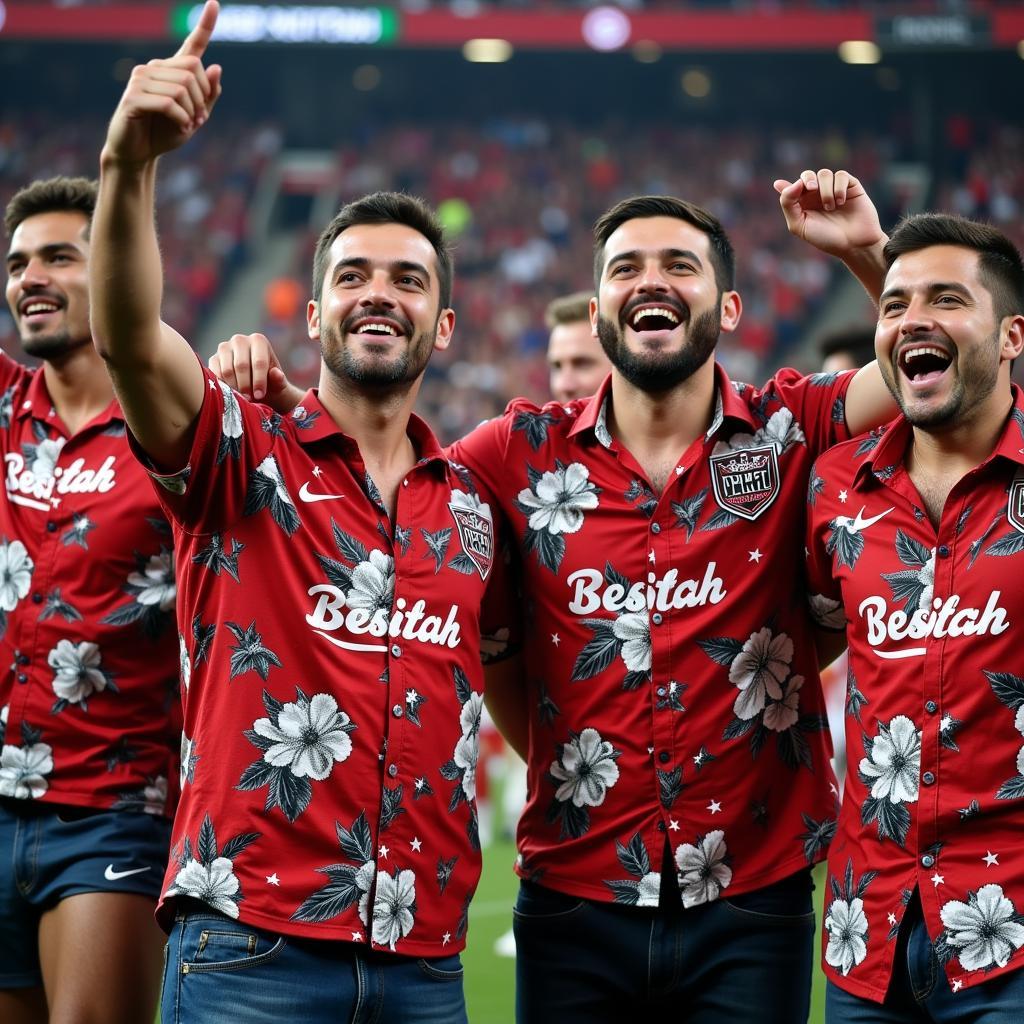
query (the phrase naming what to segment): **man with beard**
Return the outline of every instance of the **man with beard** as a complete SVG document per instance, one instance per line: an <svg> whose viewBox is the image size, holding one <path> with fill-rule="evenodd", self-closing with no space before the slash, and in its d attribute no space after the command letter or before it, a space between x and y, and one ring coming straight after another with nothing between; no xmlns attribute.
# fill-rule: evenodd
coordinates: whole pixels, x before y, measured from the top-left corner
<svg viewBox="0 0 1024 1024"><path fill-rule="evenodd" d="M1019 841L1024 780L1024 688L1020 630L1024 615L1024 589L1016 583L1024 572L1024 395L1010 380L1011 365L1024 348L1024 266L1015 245L992 227L950 216L925 213L903 221L885 247L886 275L875 338L879 366L901 414L885 427L836 447L818 460L812 474L807 544L812 609L821 625L848 641L850 665L846 720L848 748L865 752L851 763L837 835L830 854L826 918L827 1020L834 1024L1019 1020L1024 993L1024 852Z"/></svg>
<svg viewBox="0 0 1024 1024"><path fill-rule="evenodd" d="M82 178L55 178L30 184L11 199L5 211L7 298L25 353L43 362L33 371L0 354L0 437L7 489L0 507L0 940L0 1018L7 1024L83 1019L151 1024L156 1003L163 938L153 919L177 789L181 721L177 697L178 644L173 627L174 583L170 528L126 442L124 418L89 331L88 268L96 183Z"/></svg>
<svg viewBox="0 0 1024 1024"><path fill-rule="evenodd" d="M504 595L490 507L467 470L446 460L428 427L411 413L429 355L452 338L451 256L434 213L412 197L381 192L345 206L318 239L308 333L323 351L319 389L308 392L287 420L242 398L203 369L185 340L159 319L162 278L154 221L156 159L186 142L207 119L220 92L221 68L201 64L218 12L210 1L176 56L136 68L109 127L102 155L91 283L95 337L173 525L179 566L186 749L185 770L159 918L171 931L161 1011L163 1024L235 1022L242 1006L247 1019L455 1024L466 1019L459 955L481 862L474 797L482 695L480 637L485 589Z"/></svg>

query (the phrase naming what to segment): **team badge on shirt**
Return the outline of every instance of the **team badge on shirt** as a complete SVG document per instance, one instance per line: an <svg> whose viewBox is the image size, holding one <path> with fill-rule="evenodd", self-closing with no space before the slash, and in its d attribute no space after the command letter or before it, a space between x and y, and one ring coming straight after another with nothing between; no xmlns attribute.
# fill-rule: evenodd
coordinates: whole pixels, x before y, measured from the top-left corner
<svg viewBox="0 0 1024 1024"><path fill-rule="evenodd" d="M778 498L781 483L776 446L770 443L763 446L730 451L710 457L711 477L715 499L719 506L737 516L750 521L756 520Z"/></svg>
<svg viewBox="0 0 1024 1024"><path fill-rule="evenodd" d="M1007 518L1010 524L1017 530L1024 533L1024 477L1018 476L1010 485L1007 509Z"/></svg>
<svg viewBox="0 0 1024 1024"><path fill-rule="evenodd" d="M482 514L485 504L477 508L452 502L449 507L457 528L463 552L485 581L493 563L494 550L494 533L493 522L489 516Z"/></svg>

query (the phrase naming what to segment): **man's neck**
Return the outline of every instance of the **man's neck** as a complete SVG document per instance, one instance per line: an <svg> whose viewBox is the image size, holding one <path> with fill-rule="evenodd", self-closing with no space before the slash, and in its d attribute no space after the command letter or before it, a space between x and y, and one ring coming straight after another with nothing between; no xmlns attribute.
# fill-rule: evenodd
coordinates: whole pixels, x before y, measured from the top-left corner
<svg viewBox="0 0 1024 1024"><path fill-rule="evenodd" d="M105 410L114 398L113 386L102 360L91 343L73 349L59 359L45 361L42 370L47 389L57 415L72 435Z"/></svg>

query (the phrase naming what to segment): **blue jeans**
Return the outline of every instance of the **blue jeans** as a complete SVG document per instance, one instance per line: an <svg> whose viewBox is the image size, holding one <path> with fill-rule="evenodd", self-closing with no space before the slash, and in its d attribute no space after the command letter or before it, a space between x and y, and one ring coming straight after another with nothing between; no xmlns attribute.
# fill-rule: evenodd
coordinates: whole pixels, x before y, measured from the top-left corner
<svg viewBox="0 0 1024 1024"><path fill-rule="evenodd" d="M895 953L893 974L885 1001L880 1004L844 991L829 980L826 992L826 1024L987 1024L1019 1024L1024 1018L1024 970L1014 971L953 994L944 969L939 965L923 920L919 899L916 892L902 920Z"/></svg>
<svg viewBox="0 0 1024 1024"><path fill-rule="evenodd" d="M161 1001L161 1024L280 1024L285 1021L300 1021L304 1024L467 1024L460 956L422 959L375 951L355 943L307 940L272 934L227 917L191 901L186 900L169 936Z"/></svg>
<svg viewBox="0 0 1024 1024"><path fill-rule="evenodd" d="M514 915L517 956L516 1020L521 1024L614 1024L632 1020L678 1024L806 1024L809 1008L815 925L810 871L801 872L757 891L683 910L676 899L665 908L642 908L585 900L522 880Z"/></svg>

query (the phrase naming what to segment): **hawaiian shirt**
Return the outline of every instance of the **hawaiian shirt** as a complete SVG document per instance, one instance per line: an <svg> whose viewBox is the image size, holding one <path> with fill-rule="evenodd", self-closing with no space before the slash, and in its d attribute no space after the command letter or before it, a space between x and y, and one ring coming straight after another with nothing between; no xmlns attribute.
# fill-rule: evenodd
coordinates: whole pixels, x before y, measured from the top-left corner
<svg viewBox="0 0 1024 1024"><path fill-rule="evenodd" d="M447 461L425 423L413 417L408 430L420 457L399 488L392 522L354 441L343 433L312 390L287 419L245 400L205 370L208 385L187 467L173 475L154 475L174 529L180 592L178 611L184 716L182 788L160 914L166 924L176 897L191 896L227 915L281 934L354 942L417 957L456 952L464 946L468 906L479 877L480 857L475 791L482 700L481 629L484 592L505 597L491 508L466 469ZM489 629L487 649L500 654L508 634Z"/></svg>
<svg viewBox="0 0 1024 1024"><path fill-rule="evenodd" d="M919 892L926 925L954 992L1024 965L1024 849L1020 841L1024 792L1024 658L1024 590L1017 581L1024 577L1024 398L1014 386L1014 408L992 457L953 486L936 529L903 463L912 432L905 419L839 446L817 461L809 489L808 566L813 614L825 628L840 629L848 621L849 664L845 718L849 767L838 831L830 852L824 940L826 973L839 987L881 1002L889 983L900 923L915 889Z"/></svg>
<svg viewBox="0 0 1024 1024"><path fill-rule="evenodd" d="M733 382L716 366L717 406L710 429L682 454L661 494L655 493L634 457L611 437L606 421L610 377L593 398L540 407L514 401L503 416L482 425L451 450L494 490L518 542L528 635L526 695L529 705L528 802L518 831L518 873L554 889L595 900L645 906L658 905L664 848L669 842L683 903L692 906L764 886L821 859L835 827L836 792L829 762L830 744L801 569L806 488L811 462L826 447L845 437L845 394L852 374L805 377L786 369L760 389Z"/></svg>
<svg viewBox="0 0 1024 1024"><path fill-rule="evenodd" d="M127 444L125 422L116 401L75 434L70 434L54 409L43 376L0 354L0 447L4 456L5 494L0 510L0 796L97 808L115 808L169 815L176 797L181 728L174 621L175 587L171 529Z"/></svg>

